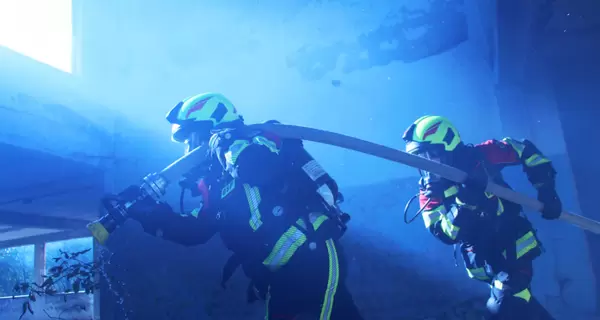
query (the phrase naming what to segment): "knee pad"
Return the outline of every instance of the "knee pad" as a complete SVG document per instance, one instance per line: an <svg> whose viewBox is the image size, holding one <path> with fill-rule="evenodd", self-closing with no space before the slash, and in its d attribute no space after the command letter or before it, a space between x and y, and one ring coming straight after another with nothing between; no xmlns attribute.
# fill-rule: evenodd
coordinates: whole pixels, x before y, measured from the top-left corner
<svg viewBox="0 0 600 320"><path fill-rule="evenodd" d="M489 312L499 319L519 319L525 316L526 317L529 312L529 303L531 299L531 294L528 288L520 289L522 286L514 287L509 286L509 275L501 271L494 279L492 283L490 295L486 305Z"/></svg>
<svg viewBox="0 0 600 320"><path fill-rule="evenodd" d="M530 319L530 306L528 302L520 298L510 295L504 295L502 298L498 299L495 297L491 296L488 300L486 305L488 312L492 315L491 319L506 320Z"/></svg>
<svg viewBox="0 0 600 320"><path fill-rule="evenodd" d="M500 313L500 308L501 302L496 299L495 297L491 296L487 299L486 308L491 315L496 316Z"/></svg>

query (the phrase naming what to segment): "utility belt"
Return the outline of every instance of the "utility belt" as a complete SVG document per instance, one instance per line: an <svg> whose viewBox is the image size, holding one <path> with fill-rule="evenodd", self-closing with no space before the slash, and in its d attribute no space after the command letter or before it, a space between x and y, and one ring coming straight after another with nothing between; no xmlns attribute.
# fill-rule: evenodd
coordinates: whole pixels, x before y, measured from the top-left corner
<svg viewBox="0 0 600 320"><path fill-rule="evenodd" d="M344 229L340 227L325 214L317 213L309 213L306 218L299 218L291 225L286 230L275 242L264 259L260 262L264 268L271 272L276 271L285 266L300 248L306 244L309 250L314 250L318 244L330 239L338 240L344 233ZM223 285L229 279L237 268L248 260L254 260L251 256L246 259L242 259L240 254L234 253L227 262L223 271ZM254 261L255 264L259 261Z"/></svg>
<svg viewBox="0 0 600 320"><path fill-rule="evenodd" d="M542 244L537 236L536 231L526 217L520 215L508 220L505 225L500 231L497 239L493 240L493 245L487 244L481 245L461 244L460 249L469 277L479 280L486 281L490 280L498 270L510 270L535 259L541 255L544 250Z"/></svg>

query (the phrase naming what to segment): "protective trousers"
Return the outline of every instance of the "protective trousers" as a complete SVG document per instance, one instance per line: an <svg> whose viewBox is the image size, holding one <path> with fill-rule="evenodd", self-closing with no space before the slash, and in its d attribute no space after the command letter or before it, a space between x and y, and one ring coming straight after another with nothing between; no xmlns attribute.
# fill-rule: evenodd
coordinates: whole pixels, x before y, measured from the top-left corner
<svg viewBox="0 0 600 320"><path fill-rule="evenodd" d="M487 303L487 307L491 315L489 319L496 320L552 320L554 319L536 299L531 294L531 282L533 274L533 268L531 262L527 266L508 272L499 272L493 279L491 285L491 293Z"/></svg>
<svg viewBox="0 0 600 320"><path fill-rule="evenodd" d="M363 320L345 284L347 263L344 257L341 246L332 239L315 243L306 243L296 253L289 263L274 273L271 279L267 299L267 309L266 320L295 320L308 315L308 319L331 320Z"/></svg>

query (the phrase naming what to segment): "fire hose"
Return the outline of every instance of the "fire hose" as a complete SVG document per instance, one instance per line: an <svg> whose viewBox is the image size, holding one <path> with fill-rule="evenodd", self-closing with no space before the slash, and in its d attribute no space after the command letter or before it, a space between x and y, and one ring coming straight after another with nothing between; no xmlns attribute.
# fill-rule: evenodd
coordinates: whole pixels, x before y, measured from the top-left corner
<svg viewBox="0 0 600 320"><path fill-rule="evenodd" d="M311 128L291 125L275 124L258 124L250 125L250 129L270 132L287 139L297 139L325 144L359 152L402 164L433 173L456 183L463 183L467 178L467 173L453 167L436 162L389 147L337 133ZM127 209L137 201L150 197L157 200L165 194L166 187L204 161L207 153L207 146L201 146L179 159L163 170L149 175L143 179L138 198L123 204L112 202L108 199L103 200L107 213L100 219L89 224L88 228L99 242L103 243L111 232L127 217ZM539 212L543 210L543 204L537 200L520 193L488 181L486 191L506 200L510 201ZM600 234L600 222L564 210L559 218L584 230Z"/></svg>

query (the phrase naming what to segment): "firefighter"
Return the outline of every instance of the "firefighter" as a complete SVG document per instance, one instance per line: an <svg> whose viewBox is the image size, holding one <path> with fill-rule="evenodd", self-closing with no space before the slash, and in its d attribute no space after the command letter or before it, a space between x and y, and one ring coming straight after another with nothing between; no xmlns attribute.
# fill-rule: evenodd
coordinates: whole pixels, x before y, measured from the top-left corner
<svg viewBox="0 0 600 320"><path fill-rule="evenodd" d="M562 205L555 189L555 170L550 160L541 153L532 142L525 140L519 141L509 138L498 140L489 140L477 145L465 144L453 124L445 118L438 116L425 116L418 119L405 131L403 138L406 143L406 152L461 169L469 174L468 182L458 184L428 172L421 171L419 198L424 222L430 233L445 244L454 245L462 255L469 277L486 282L491 285L491 294L487 304L491 319L553 319L531 294L531 283L533 275L533 260L542 254L542 247L531 224L522 213L521 206L485 192L488 180L505 187L509 187L502 177L502 169L508 166L521 165L528 179L538 191L538 198L544 205L542 216L546 219L556 219L560 217Z"/></svg>
<svg viewBox="0 0 600 320"><path fill-rule="evenodd" d="M147 209L129 215L140 221L147 233L159 234L162 238L186 245L204 244L218 232L226 247L234 253L234 258L227 262L226 269L241 265L247 276L251 278L256 295L265 299L267 304L267 319L293 319L302 315L311 315L323 320L330 319L358 320L362 318L345 283L347 265L339 239L345 231L348 215L339 211L336 201L339 194L337 184L307 152L299 140L281 139L275 135L250 129L231 102L221 94L205 93L183 100L172 109L166 118L172 125L172 140L185 143L189 151L210 140L211 179L202 179L200 188L205 190L202 209L176 219L169 213L157 214ZM164 204L160 211L169 212ZM230 275L231 270L224 270Z"/></svg>

